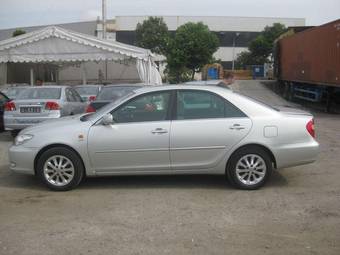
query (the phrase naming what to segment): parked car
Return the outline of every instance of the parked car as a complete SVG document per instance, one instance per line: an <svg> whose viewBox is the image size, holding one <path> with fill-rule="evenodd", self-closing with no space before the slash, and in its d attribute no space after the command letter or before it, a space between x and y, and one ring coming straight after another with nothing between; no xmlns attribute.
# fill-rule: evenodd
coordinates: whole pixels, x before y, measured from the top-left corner
<svg viewBox="0 0 340 255"><path fill-rule="evenodd" d="M29 87L27 86L18 86L14 87L9 87L3 90L2 89L2 93L3 93L9 98L13 100L16 99L17 95L22 91L27 88Z"/></svg>
<svg viewBox="0 0 340 255"><path fill-rule="evenodd" d="M128 94L137 89L142 87L142 85L132 84L119 84L117 85L107 85L103 87L97 96L97 98L89 104L86 110L86 112L94 112L98 110L107 104L108 104Z"/></svg>
<svg viewBox="0 0 340 255"><path fill-rule="evenodd" d="M16 137L15 142L9 149L10 167L12 171L36 175L52 190L68 190L76 187L85 176L168 174L226 174L233 185L242 189L256 189L262 186L269 178L273 169L306 164L315 161L319 146L315 139L315 133L312 115L306 112L292 109L284 110L275 109L224 88L212 86L193 86L172 85L168 86L152 86L139 89L102 108L95 113L73 116L41 124L25 129Z"/></svg>
<svg viewBox="0 0 340 255"><path fill-rule="evenodd" d="M14 137L18 132L18 131L27 127L44 121L62 117L63 116L78 114L84 112L87 104L83 101L79 95L72 87L66 86L34 86L25 89L20 93L18 95L15 100L10 101L5 104L4 123L6 130L10 130Z"/></svg>
<svg viewBox="0 0 340 255"><path fill-rule="evenodd" d="M73 87L75 88L75 89L81 97L85 102L90 102L95 100L102 87L102 85L81 85Z"/></svg>
<svg viewBox="0 0 340 255"><path fill-rule="evenodd" d="M4 130L4 120L3 115L4 117L4 112L5 104L9 101L11 100L4 94L0 92L0 132L3 132Z"/></svg>

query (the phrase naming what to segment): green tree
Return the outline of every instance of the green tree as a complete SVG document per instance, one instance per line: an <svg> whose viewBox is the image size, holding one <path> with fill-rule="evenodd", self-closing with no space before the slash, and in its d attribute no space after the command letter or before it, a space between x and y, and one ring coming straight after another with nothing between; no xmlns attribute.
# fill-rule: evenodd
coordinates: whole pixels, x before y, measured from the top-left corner
<svg viewBox="0 0 340 255"><path fill-rule="evenodd" d="M236 69L245 69L247 65L251 65L252 63L252 59L251 52L247 51L242 51L244 52L239 53L235 61L235 65Z"/></svg>
<svg viewBox="0 0 340 255"><path fill-rule="evenodd" d="M12 37L15 37L26 33L27 32L21 29L17 29L12 33Z"/></svg>
<svg viewBox="0 0 340 255"><path fill-rule="evenodd" d="M217 36L211 32L208 27L201 22L197 23L190 22L183 25L178 28L174 37L170 39L169 46L166 54L169 72L170 74L173 73L176 75L176 81L180 82L183 74L186 78L188 70L191 72L191 79L193 79L196 72L200 71L203 66L209 63L213 60L213 55L216 51L219 45L219 42Z"/></svg>
<svg viewBox="0 0 340 255"><path fill-rule="evenodd" d="M166 50L168 42L169 33L168 28L162 17L150 17L142 23L138 23L136 29L136 41L138 46L149 49L154 53L160 54L164 54Z"/></svg>
<svg viewBox="0 0 340 255"><path fill-rule="evenodd" d="M248 52L243 54L239 54L236 60L236 65L240 65L244 67L246 65L261 65L270 61L269 57L272 55L275 40L283 33L286 31L285 26L279 23L274 23L273 26L266 26L264 30L255 39L251 41L248 47Z"/></svg>

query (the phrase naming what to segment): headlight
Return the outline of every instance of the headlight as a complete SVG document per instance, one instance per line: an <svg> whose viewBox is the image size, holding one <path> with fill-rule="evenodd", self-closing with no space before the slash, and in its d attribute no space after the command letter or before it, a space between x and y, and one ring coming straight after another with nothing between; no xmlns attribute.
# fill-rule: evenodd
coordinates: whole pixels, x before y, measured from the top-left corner
<svg viewBox="0 0 340 255"><path fill-rule="evenodd" d="M33 135L28 134L24 134L22 135L18 135L15 139L14 144L16 145L20 145L33 138Z"/></svg>

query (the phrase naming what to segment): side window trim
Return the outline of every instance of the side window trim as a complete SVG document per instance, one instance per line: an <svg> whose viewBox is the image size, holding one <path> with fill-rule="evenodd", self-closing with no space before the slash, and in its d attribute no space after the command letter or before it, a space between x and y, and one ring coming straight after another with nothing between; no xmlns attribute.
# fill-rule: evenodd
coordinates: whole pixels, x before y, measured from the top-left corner
<svg viewBox="0 0 340 255"><path fill-rule="evenodd" d="M245 116L236 117L239 118L249 118L241 109L233 104L228 100L221 96L213 92L205 90L197 89L177 89L175 93L175 102L174 111L172 115L172 120L188 121L192 120L207 119L224 119L237 118L235 117L227 117L226 114L226 104L228 104L235 108L243 114ZM178 113L177 109L178 101L177 103L178 97L178 93L180 92L205 92L213 95L223 100L224 104L224 117L210 118L203 118L183 119L178 119L178 117L177 113Z"/></svg>

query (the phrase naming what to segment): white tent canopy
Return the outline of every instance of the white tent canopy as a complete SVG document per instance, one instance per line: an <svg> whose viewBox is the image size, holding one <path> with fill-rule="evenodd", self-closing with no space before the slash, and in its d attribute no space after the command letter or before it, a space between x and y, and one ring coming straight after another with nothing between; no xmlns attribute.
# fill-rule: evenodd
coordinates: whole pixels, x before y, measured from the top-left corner
<svg viewBox="0 0 340 255"><path fill-rule="evenodd" d="M75 62L98 61L108 60L111 61L118 61L135 60L139 76L142 82L150 84L162 84L160 75L153 60L154 57L150 51L145 49L112 41L105 40L92 36L79 33L54 26L50 26L45 28L5 40L0 41L0 63L5 63L9 62L18 63L22 63Z"/></svg>

